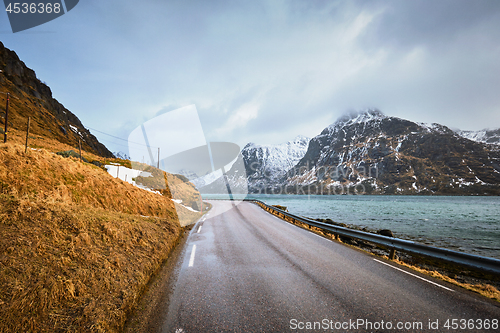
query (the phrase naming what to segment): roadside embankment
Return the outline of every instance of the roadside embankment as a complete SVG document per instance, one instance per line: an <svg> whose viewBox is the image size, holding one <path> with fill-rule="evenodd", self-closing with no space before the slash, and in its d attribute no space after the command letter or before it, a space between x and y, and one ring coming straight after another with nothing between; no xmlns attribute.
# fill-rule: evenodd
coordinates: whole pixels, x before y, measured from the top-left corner
<svg viewBox="0 0 500 333"><path fill-rule="evenodd" d="M166 196L142 190L111 176L102 168L71 158L64 158L44 150L24 152L24 147L16 144L0 144L0 271L0 332L121 332L128 315L136 305L150 278L166 259L182 232L173 202Z"/></svg>

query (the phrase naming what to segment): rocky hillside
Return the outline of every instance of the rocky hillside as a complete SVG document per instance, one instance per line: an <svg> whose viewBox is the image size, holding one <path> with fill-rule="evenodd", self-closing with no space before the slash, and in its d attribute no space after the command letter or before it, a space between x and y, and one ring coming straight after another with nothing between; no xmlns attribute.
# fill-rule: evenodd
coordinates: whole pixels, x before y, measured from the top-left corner
<svg viewBox="0 0 500 333"><path fill-rule="evenodd" d="M311 140L306 154L299 162L282 180L282 184L298 191L317 193L347 193L400 194L500 194L500 153L485 144L464 138L443 125L417 123L394 117L389 117L377 110L367 110L342 117Z"/></svg>
<svg viewBox="0 0 500 333"><path fill-rule="evenodd" d="M78 147L79 138L82 142L82 149L103 157L113 157L112 153L91 134L82 124L78 118L54 98L49 87L38 79L34 71L26 66L19 58L14 51L7 49L0 41L0 128L0 136L3 140L3 132L5 117L6 93L10 93L10 97L8 121L9 128L25 131L28 117L31 117L30 133L35 136L41 136L45 138L53 139L73 147Z"/></svg>
<svg viewBox="0 0 500 333"><path fill-rule="evenodd" d="M326 128L317 136L310 140L296 140L292 143L276 146L260 146L250 143L242 150L242 157L247 176L249 193L294 194L439 194L462 195L500 195L500 150L493 144L494 132L485 134L480 138L476 135L474 140L464 137L464 133L457 133L442 125L436 124L424 124L385 115L378 110L372 109L345 115ZM226 176L232 189L240 187L245 183L234 167ZM205 188L204 192L210 192L215 186ZM290 147L289 151L282 147ZM222 182L219 187L224 188Z"/></svg>

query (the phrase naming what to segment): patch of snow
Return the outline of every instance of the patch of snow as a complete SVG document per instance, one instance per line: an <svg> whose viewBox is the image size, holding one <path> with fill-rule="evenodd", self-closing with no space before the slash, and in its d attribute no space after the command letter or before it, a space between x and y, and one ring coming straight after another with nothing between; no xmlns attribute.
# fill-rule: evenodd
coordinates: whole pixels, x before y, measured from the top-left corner
<svg viewBox="0 0 500 333"><path fill-rule="evenodd" d="M329 126L337 126L341 124L344 126L349 126L355 124L367 123L373 120L378 120L382 119L387 118L382 112L376 109L366 109L364 110L351 112L340 117L335 123Z"/></svg>
<svg viewBox="0 0 500 333"><path fill-rule="evenodd" d="M476 183L480 183L482 185L486 185L489 184L481 180L476 176L475 175Z"/></svg>
<svg viewBox="0 0 500 333"><path fill-rule="evenodd" d="M77 127L70 124L69 127L70 125L71 130L77 134L83 139L83 137L81 133L80 132Z"/></svg>
<svg viewBox="0 0 500 333"><path fill-rule="evenodd" d="M160 191L156 191L142 185L136 183L133 179L139 176L146 177L151 177L153 174L139 170L131 169L120 165L116 163L111 163L111 165L105 165L106 169L111 176L118 178L135 186L142 189L161 195Z"/></svg>
<svg viewBox="0 0 500 333"><path fill-rule="evenodd" d="M492 129L494 130L486 129L482 129L484 130L475 131L457 130L455 133L462 137L470 140L482 143L492 144L496 145L500 145L500 129Z"/></svg>
<svg viewBox="0 0 500 333"><path fill-rule="evenodd" d="M174 202L188 210L189 210L193 212L200 213L200 211L197 211L192 208L193 207L186 206L182 204L182 200L180 199L170 199Z"/></svg>

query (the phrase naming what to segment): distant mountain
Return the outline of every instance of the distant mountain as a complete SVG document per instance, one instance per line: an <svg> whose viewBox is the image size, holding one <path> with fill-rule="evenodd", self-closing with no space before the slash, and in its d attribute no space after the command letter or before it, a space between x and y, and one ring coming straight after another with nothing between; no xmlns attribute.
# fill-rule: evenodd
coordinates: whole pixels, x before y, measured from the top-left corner
<svg viewBox="0 0 500 333"><path fill-rule="evenodd" d="M117 158L125 160L130 160L130 157L127 153L120 151L118 152L113 152L113 155Z"/></svg>
<svg viewBox="0 0 500 333"><path fill-rule="evenodd" d="M8 49L0 42L0 93L0 121L3 127L5 116L5 110L6 92L11 94L8 119L10 128L25 131L28 117L31 117L30 133L36 135L56 140L77 148L81 139L82 149L104 157L113 157L113 154L90 133L76 116L55 99L52 97L52 93L49 87L38 79L34 71L26 66L19 58L15 52Z"/></svg>
<svg viewBox="0 0 500 333"><path fill-rule="evenodd" d="M275 184L285 175L287 171L294 167L306 153L310 139L303 136L297 136L294 140L284 143L276 145L260 145L252 143L247 144L241 152L245 166L250 188L260 188L269 186Z"/></svg>
<svg viewBox="0 0 500 333"><path fill-rule="evenodd" d="M318 194L438 194L461 195L500 195L500 151L497 146L469 139L440 124L430 124L418 123L395 117L390 117L375 109L370 109L344 115L312 139L295 140L291 143L276 146L248 144L242 151L242 157L248 180L248 189L249 193ZM229 184L235 188L244 184L242 176L229 171L227 177ZM205 193L211 191L207 186ZM491 140L492 134L486 140Z"/></svg>
<svg viewBox="0 0 500 333"><path fill-rule="evenodd" d="M282 180L282 185L300 192L337 193L351 192L381 194L500 194L500 152L492 150L483 144L461 137L445 126L438 124L424 124L385 115L378 110L371 109L343 116L310 141L307 153Z"/></svg>
<svg viewBox="0 0 500 333"><path fill-rule="evenodd" d="M310 138L299 135L293 140L285 143L274 145L261 145L253 143L247 144L242 150L238 160L227 173L227 177L232 189L237 191L243 187L250 192L259 192L265 188L270 188L278 184L287 171L294 167L306 152ZM214 182L199 190L205 193L218 193L226 189L224 181L221 177ZM246 175L242 174L244 169Z"/></svg>
<svg viewBox="0 0 500 333"><path fill-rule="evenodd" d="M491 130L490 129L486 129L479 131L468 131L458 130L456 133L461 136L470 140L483 143L499 145L500 147L500 128Z"/></svg>

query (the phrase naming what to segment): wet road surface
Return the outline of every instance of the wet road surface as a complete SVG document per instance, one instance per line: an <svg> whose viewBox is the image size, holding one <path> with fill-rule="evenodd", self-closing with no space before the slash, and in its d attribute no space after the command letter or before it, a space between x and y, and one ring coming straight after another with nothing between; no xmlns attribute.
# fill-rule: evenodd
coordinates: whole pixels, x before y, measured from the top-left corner
<svg viewBox="0 0 500 333"><path fill-rule="evenodd" d="M249 201L234 206L230 201L211 201L213 209L194 226L178 263L167 312L164 316L161 332L395 332L499 332L500 304L486 299L445 283L396 266L387 261L326 239L276 218Z"/></svg>

